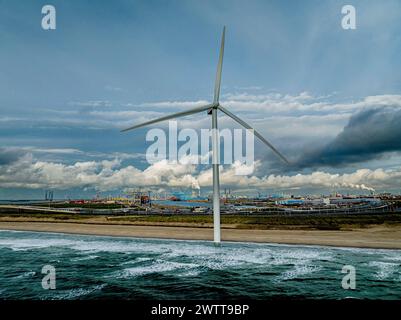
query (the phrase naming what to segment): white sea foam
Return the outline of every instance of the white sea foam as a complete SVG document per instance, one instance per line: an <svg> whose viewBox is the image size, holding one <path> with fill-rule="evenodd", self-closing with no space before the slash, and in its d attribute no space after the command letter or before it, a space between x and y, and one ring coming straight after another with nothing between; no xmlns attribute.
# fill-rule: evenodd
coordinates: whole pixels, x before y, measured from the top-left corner
<svg viewBox="0 0 401 320"><path fill-rule="evenodd" d="M57 237L47 237L49 238L41 237L42 238L34 237L26 237L24 238L0 238L0 247L6 247L16 251L54 247L67 247L74 250L90 252L94 253L99 252L150 252L154 253L157 252L162 253L168 251L167 245L161 245L149 243L138 243L138 241L120 240L92 240L72 239L68 239Z"/></svg>
<svg viewBox="0 0 401 320"><path fill-rule="evenodd" d="M100 256L94 255L87 255L89 256L85 256L74 258L72 258L71 261L84 261L96 259Z"/></svg>
<svg viewBox="0 0 401 320"><path fill-rule="evenodd" d="M308 265L307 262L304 264L295 265L294 268L288 270L284 272L275 279L279 281L284 280L288 280L297 278L301 278L309 274L320 271L322 269L320 266L312 265Z"/></svg>
<svg viewBox="0 0 401 320"><path fill-rule="evenodd" d="M162 275L180 277L176 282L180 284L180 280L187 280L191 277L204 276L208 273L223 276L218 286L225 287L224 271L239 273L238 281L247 281L242 275L249 274L250 281L259 281L263 275L267 282L273 281L278 283L295 279L308 281L313 288L312 279L316 277L316 273L320 276L338 275L344 262L363 264L366 268L361 268L361 279L374 277L384 283L398 283L401 257L401 250L344 249L312 246L301 246L223 242L220 247L215 247L212 243L204 241L188 241L87 236L30 232L0 232L0 247L6 247L15 250L33 250L32 255L40 254L43 248L43 256L48 256L47 262L64 261L66 257L72 257L72 261L83 261L101 257L105 265L95 270L89 270L84 262L76 264L80 272L90 272L94 275L122 286L130 282L140 282L135 278L148 275ZM99 293L105 285L82 287L79 283L70 290L40 293L40 297L47 299L73 299ZM23 274L12 274L25 280L35 274L27 272ZM140 279L152 283L154 277L150 276ZM30 252L20 254L29 258ZM0 292L0 296L9 295L9 288L6 294ZM23 270L35 270L34 266ZM223 270L223 272L214 272L214 270ZM45 251L45 247L52 250ZM2 269L7 271L8 266ZM367 277L364 272L369 272Z"/></svg>
<svg viewBox="0 0 401 320"><path fill-rule="evenodd" d="M31 271L27 271L29 272L25 272L17 276L14 277L17 279L21 279L33 277L36 273L37 272Z"/></svg>
<svg viewBox="0 0 401 320"><path fill-rule="evenodd" d="M139 257L134 261L139 262L140 262L152 260L151 258Z"/></svg>
<svg viewBox="0 0 401 320"><path fill-rule="evenodd" d="M125 240L124 242L120 241L83 241L75 243L72 247L75 250L85 251L92 252L115 252L130 253L134 252L139 253L164 253L167 249L162 246L144 243L139 243L135 241L130 242Z"/></svg>
<svg viewBox="0 0 401 320"><path fill-rule="evenodd" d="M224 247L216 248L209 246L192 245L189 247L183 246L171 247L171 251L161 256L167 259L181 257L186 257L205 267L212 269L223 269L234 266L238 268L243 266L264 267L274 265L297 264L298 261L327 260L332 260L332 252L328 252L311 248L297 248L292 250L288 248L279 248L260 246L254 248L242 247Z"/></svg>
<svg viewBox="0 0 401 320"><path fill-rule="evenodd" d="M152 258L140 257L136 258L136 259L123 262L119 265L123 266L126 265L130 265L137 264L138 263L152 260Z"/></svg>
<svg viewBox="0 0 401 320"><path fill-rule="evenodd" d="M181 269L180 264L174 261L183 258L200 268L206 268L219 270L235 266L237 268L250 266L254 268L267 268L271 266L284 265L295 266L280 275L283 280L307 274L319 270L316 266L317 261L327 260L332 261L334 255L342 251L353 252L360 254L374 254L389 262L389 264L382 264L376 277L386 277L397 265L393 263L401 260L401 251L393 250L362 249L348 248L322 248L303 246L290 246L286 245L226 243L216 249L210 242L143 239L134 239L103 237L60 235L41 233L19 232L11 232L21 234L22 238L13 236L5 237L8 231L0 232L0 247L6 247L16 250L25 250L55 247L62 247L84 252L91 255L72 259L76 261L94 259L98 256L94 253L104 252L138 253L142 255L151 254L156 257L142 257L123 262L124 265L134 264L133 268L129 268L127 274L142 274L155 272L159 270L167 272L176 269ZM149 266L135 266L139 262L153 261L155 259L161 259Z"/></svg>
<svg viewBox="0 0 401 320"><path fill-rule="evenodd" d="M97 291L101 291L106 285L107 284L100 284L102 285L97 285L92 287L86 288L76 288L69 290L65 290L60 293L58 293L54 296L51 298L58 300L58 299L65 300L75 299L82 296L85 296L92 293Z"/></svg>
<svg viewBox="0 0 401 320"><path fill-rule="evenodd" d="M128 278L140 276L153 273L162 273L172 271L186 270L196 268L199 266L197 264L187 263L181 263L169 261L160 260L156 260L155 262L147 266L141 266L137 267L127 268L115 275L118 278Z"/></svg>
<svg viewBox="0 0 401 320"><path fill-rule="evenodd" d="M5 239L7 238L0 239L0 247L4 247L9 248L15 251L20 251L34 249L46 248L52 246L62 247L71 246L74 244L74 241L63 239L40 239L32 237L33 238L13 239Z"/></svg>
<svg viewBox="0 0 401 320"><path fill-rule="evenodd" d="M193 277L197 276L202 273L201 272L200 270L191 270L186 272L180 273L176 276L183 277Z"/></svg>
<svg viewBox="0 0 401 320"><path fill-rule="evenodd" d="M178 257L186 257L205 267L212 269L223 269L231 266L262 265L270 265L293 264L295 260L327 259L331 259L331 254L324 251L313 248L305 248L299 247L292 249L285 247L276 248L273 246L256 245L256 246L231 244L217 248L207 243L176 241L157 241L147 240L143 241L122 239L121 238L111 239L84 239L80 237L73 239L60 238L59 236L49 235L48 237L42 238L33 237L17 239L0 239L0 246L8 247L14 250L24 250L53 247L67 247L74 250L88 252L86 253L109 252L140 253L144 254L148 253L160 255L164 259L169 260L173 260ZM93 255L86 258L76 258L76 260L85 259L91 259Z"/></svg>
<svg viewBox="0 0 401 320"><path fill-rule="evenodd" d="M399 264L379 261L373 261L369 263L369 266L373 267L378 269L374 275L374 277L378 280L382 280L387 279L392 276L395 272L400 270Z"/></svg>
<svg viewBox="0 0 401 320"><path fill-rule="evenodd" d="M397 263L401 262L401 250L397 250L399 251L390 251L383 254L383 257L385 260L399 262Z"/></svg>

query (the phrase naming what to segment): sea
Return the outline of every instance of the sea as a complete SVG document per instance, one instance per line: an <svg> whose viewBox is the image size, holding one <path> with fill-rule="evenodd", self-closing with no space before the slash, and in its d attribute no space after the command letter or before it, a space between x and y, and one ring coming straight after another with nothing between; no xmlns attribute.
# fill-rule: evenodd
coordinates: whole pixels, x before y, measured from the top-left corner
<svg viewBox="0 0 401 320"><path fill-rule="evenodd" d="M111 299L264 299L273 298L344 299L401 299L401 250L367 249L296 245L288 245L224 242L218 247L207 241L189 241L78 235L67 234L0 230L0 299L78 300ZM355 289L343 289L343 278L351 274L343 271L344 265L355 269ZM54 270L54 290L43 284L49 284L49 266Z"/></svg>

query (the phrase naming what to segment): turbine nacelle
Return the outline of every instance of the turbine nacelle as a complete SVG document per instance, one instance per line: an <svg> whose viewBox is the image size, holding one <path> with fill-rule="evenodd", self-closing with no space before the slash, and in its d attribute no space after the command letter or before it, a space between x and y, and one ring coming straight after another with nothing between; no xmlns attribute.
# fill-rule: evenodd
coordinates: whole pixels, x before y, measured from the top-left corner
<svg viewBox="0 0 401 320"><path fill-rule="evenodd" d="M212 106L207 112L208 115L211 115L212 114L212 110L214 109L218 109L219 105L219 103L214 103L216 104L212 104Z"/></svg>

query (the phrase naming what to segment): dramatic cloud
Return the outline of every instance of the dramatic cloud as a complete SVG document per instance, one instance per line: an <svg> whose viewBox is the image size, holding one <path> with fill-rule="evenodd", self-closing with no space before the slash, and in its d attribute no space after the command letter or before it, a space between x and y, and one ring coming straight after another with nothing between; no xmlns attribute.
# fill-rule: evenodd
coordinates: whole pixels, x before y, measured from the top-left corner
<svg viewBox="0 0 401 320"><path fill-rule="evenodd" d="M62 190L76 188L103 191L109 191L135 187L162 188L192 188L196 189L203 188L209 189L212 182L212 176L210 168L197 169L195 165L170 164L165 161L161 161L141 170L133 166L122 166L120 160L116 159L112 160L79 162L69 165L51 162L35 161L30 155L26 155L15 162L0 166L0 188L14 188L43 189L48 188ZM322 171L317 171L309 174L254 176L236 175L235 173L242 169L243 165L236 163L231 166L225 166L221 171L221 179L222 185L240 190L251 190L255 188L262 190L312 188L369 190L367 191L394 189L399 187L401 180L401 167L393 170L375 169L377 170L360 169L351 173L335 174ZM257 161L256 166L261 165Z"/></svg>
<svg viewBox="0 0 401 320"><path fill-rule="evenodd" d="M352 116L348 123L335 139L320 149L309 153L302 158L298 163L300 167L329 166L336 166L353 163L366 161L380 156L387 152L394 152L401 151L401 108L397 106L385 106L365 109Z"/></svg>
<svg viewBox="0 0 401 320"><path fill-rule="evenodd" d="M352 115L361 110L377 107L386 106L401 107L401 95L385 95L369 96L359 100L340 103L329 102L330 96L315 97L306 92L295 95L285 95L277 93L261 94L240 93L224 94L221 104L249 122L263 133L271 137L298 139L313 141L318 137L333 138L342 130ZM19 115L15 117L0 118L1 128L23 131L28 127L37 130L44 128L59 130L63 128L102 129L118 130L136 123L144 122L176 111L180 111L207 104L206 100L184 101L162 101L139 104L111 102L107 100L94 100L79 102L70 102L67 108L54 110L47 108L41 108L35 109L36 118L26 115ZM180 128L210 128L210 119L203 114L180 118ZM230 120L221 114L219 118L221 127L229 127L235 124ZM168 123L159 123L157 127L165 127Z"/></svg>
<svg viewBox="0 0 401 320"><path fill-rule="evenodd" d="M326 97L314 97L307 93L292 96L275 93L255 95L239 93L225 96L223 103L241 117L254 126L291 160L294 166L284 168L267 148L256 148L255 160L261 160L252 176L235 176L238 165L221 168L222 184L235 190L270 189L315 189L350 188L364 190L376 189L381 190L396 189L400 181L396 162L386 164L381 160L372 167L368 161L378 159L384 154L401 151L401 143L399 139L401 132L401 96L395 95L372 96L348 103L325 103ZM42 123L35 123L36 119L31 119L28 127L37 129L41 127L48 140L49 129L57 125L57 130L73 124L74 131L65 129L57 144L40 143L41 147L35 147L38 135L30 142L30 147L0 148L0 188L22 188L35 189L48 188L64 190L81 188L101 191L118 190L134 187L161 188L209 188L211 184L211 171L208 167L179 164L173 166L164 161L148 166L143 161L143 154L149 145L144 140L144 131L139 134L119 134L118 128L165 115L173 109L181 110L204 104L206 101L160 102L133 106L119 104L107 108L107 103L93 101L86 104L77 103L67 111L54 112ZM179 128L210 128L210 118L201 114L196 118L181 118ZM236 123L221 114L219 124L221 128L237 127ZM349 172L351 163L361 163L352 173L343 173L344 167ZM15 124L7 120L7 125L13 128L24 128L23 123ZM333 169L321 169L325 167L336 167L339 173L333 173ZM133 145L137 148L131 154L127 153ZM109 144L104 148L105 139L110 136ZM99 144L99 137L103 135L103 142ZM83 130L74 134L81 126ZM167 122L159 126L167 127ZM111 128L107 133L104 128ZM2 140L9 141L8 136Z"/></svg>
<svg viewBox="0 0 401 320"><path fill-rule="evenodd" d="M16 150L12 148L0 148L0 166L4 165L8 165L11 164L19 159L24 153L20 150Z"/></svg>

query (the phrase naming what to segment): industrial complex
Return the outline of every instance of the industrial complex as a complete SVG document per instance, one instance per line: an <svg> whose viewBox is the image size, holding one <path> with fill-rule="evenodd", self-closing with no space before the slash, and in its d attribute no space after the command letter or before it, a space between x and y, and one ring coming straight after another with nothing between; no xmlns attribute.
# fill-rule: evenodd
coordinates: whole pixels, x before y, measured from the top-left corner
<svg viewBox="0 0 401 320"><path fill-rule="evenodd" d="M102 197L98 195L91 199L66 199L60 200L47 197L43 200L3 202L0 206L0 211L37 212L59 212L66 213L119 215L140 214L212 214L212 194L202 197L200 193L175 192L171 193L153 193L149 190L143 191L139 189L126 194L115 197L110 196ZM395 195L387 193L372 195L355 195L335 193L330 195L309 196L279 195L261 195L254 197L238 194L233 194L231 190L220 197L221 210L222 214L321 214L336 214L341 213L345 214L360 213L401 212L401 195Z"/></svg>

